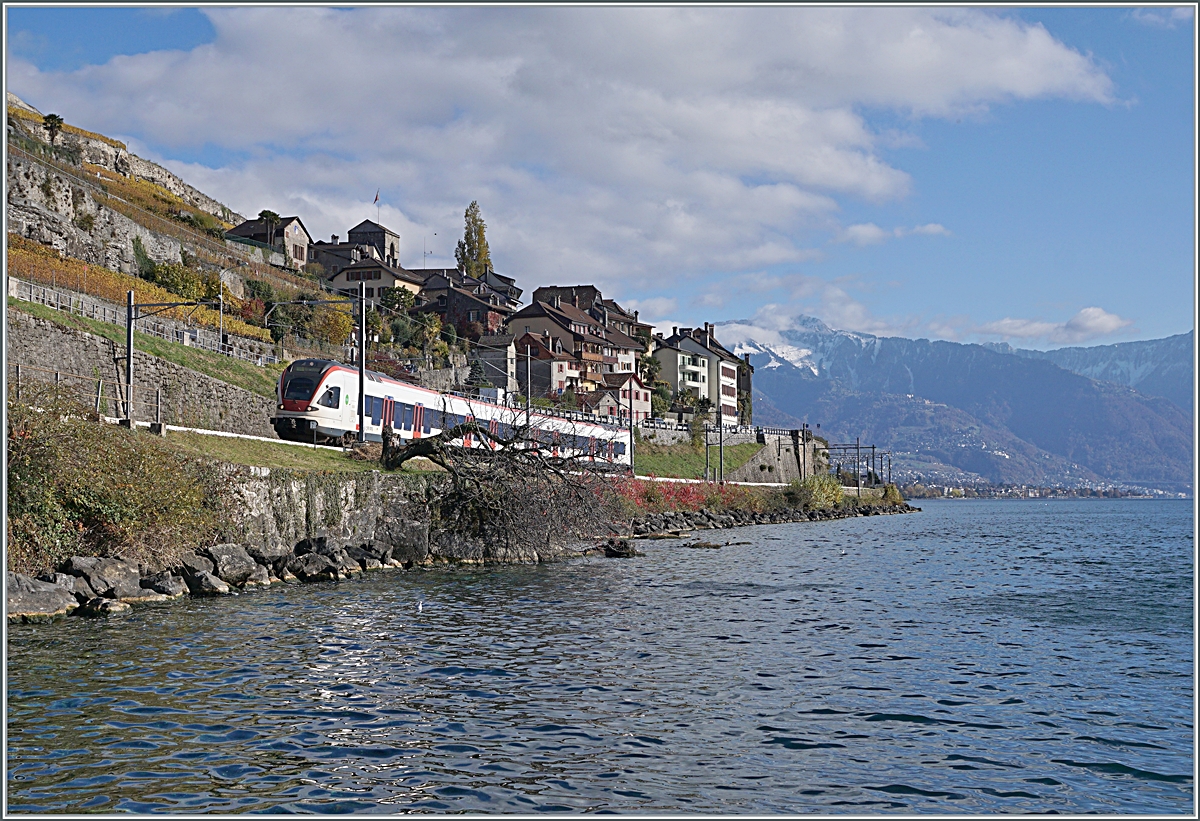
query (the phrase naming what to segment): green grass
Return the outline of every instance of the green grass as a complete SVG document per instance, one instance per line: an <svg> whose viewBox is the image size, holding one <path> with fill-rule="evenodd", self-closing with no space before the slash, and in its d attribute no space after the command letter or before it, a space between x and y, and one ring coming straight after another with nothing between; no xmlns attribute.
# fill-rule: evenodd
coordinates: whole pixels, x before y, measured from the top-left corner
<svg viewBox="0 0 1200 821"><path fill-rule="evenodd" d="M651 475L659 477L702 478L704 474L705 456L703 447L695 447L690 444L666 445L656 445L643 442L635 448L635 468L639 475ZM744 465L765 446L755 442L724 447L724 472L728 473ZM718 468L718 448L712 447L709 452L710 473Z"/></svg>
<svg viewBox="0 0 1200 821"><path fill-rule="evenodd" d="M135 349L269 398L274 398L276 385L284 364L259 366L252 363L144 334L134 330ZM9 307L51 322L65 328L83 331L111 340L123 348L125 344L125 328L116 325L75 315L46 306L9 298Z"/></svg>
<svg viewBox="0 0 1200 821"><path fill-rule="evenodd" d="M270 442L174 431L170 431L165 440L169 446L192 455L199 455L234 464L272 468L334 472L362 472L379 469L379 462L372 460L355 460L339 450L301 447L281 442ZM419 459L420 464L404 472L425 472L438 469L425 460Z"/></svg>

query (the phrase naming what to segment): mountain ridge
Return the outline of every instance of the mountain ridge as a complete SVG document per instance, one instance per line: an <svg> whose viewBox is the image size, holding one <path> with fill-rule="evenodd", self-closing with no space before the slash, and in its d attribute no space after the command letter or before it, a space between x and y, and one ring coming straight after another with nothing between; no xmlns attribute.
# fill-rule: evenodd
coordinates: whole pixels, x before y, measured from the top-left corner
<svg viewBox="0 0 1200 821"><path fill-rule="evenodd" d="M917 476L930 472L948 477L959 471L989 482L1055 484L1108 482L1191 489L1191 412L1170 399L1151 395L1114 382L1090 378L1044 358L997 350L992 346L837 331L809 317L796 328L778 332L760 329L747 322L717 323L727 344L738 355L749 353L755 369L756 417L765 422L792 420L824 423L823 431L835 437L866 439L897 451L902 471ZM1191 337L1177 334L1166 348L1176 353L1162 368L1141 368L1140 377L1161 370L1165 384L1180 383L1178 361ZM1152 363L1154 345L1142 346L1142 360ZM1178 385L1177 396L1191 391Z"/></svg>

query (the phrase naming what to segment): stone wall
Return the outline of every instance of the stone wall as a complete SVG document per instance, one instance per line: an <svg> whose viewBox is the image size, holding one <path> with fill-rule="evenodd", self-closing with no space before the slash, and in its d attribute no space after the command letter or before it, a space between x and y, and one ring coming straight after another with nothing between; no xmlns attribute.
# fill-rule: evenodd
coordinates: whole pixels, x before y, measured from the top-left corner
<svg viewBox="0 0 1200 821"><path fill-rule="evenodd" d="M392 556L405 564L456 563L532 563L559 560L584 553L595 548L594 541L560 547L516 548L464 538L440 529L436 512L445 476L374 472L339 474L258 468L235 468L233 474L233 491L236 497L233 522L224 538L270 554L295 549L300 543L321 541L340 546L370 544L390 547Z"/></svg>
<svg viewBox="0 0 1200 821"><path fill-rule="evenodd" d="M154 421L155 390L161 391L163 423L274 438L275 433L268 420L275 414L276 401L136 350L134 356L135 417L143 421ZM104 399L101 410L106 416L125 416L116 399L126 383L124 346L94 335L65 328L9 307L8 316L7 360L12 381L14 364L22 365L22 382L29 380L54 381L54 370L62 374L63 383L74 388L91 404L95 399L97 379L104 381Z"/></svg>

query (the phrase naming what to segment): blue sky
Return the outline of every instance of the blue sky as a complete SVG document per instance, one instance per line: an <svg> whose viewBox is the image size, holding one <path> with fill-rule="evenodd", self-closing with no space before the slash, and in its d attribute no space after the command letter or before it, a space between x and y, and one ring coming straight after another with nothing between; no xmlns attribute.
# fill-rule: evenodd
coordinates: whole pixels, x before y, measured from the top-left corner
<svg viewBox="0 0 1200 821"><path fill-rule="evenodd" d="M7 89L74 124L115 136L244 214L266 209L301 214L313 235L327 238L376 213L369 203L381 188L381 221L402 233L404 264L420 268L422 242L434 250L429 266L449 265L466 203L480 201L497 267L529 288L589 281L663 325L750 318L767 331L785 329L801 313L849 330L1042 347L1156 338L1194 327L1194 22L1188 9L446 9L36 9L7 7Z"/></svg>

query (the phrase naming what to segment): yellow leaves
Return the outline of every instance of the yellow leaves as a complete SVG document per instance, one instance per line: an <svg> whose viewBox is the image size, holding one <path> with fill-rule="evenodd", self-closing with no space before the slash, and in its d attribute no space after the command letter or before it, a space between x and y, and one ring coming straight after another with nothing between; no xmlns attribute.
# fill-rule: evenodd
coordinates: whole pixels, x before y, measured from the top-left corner
<svg viewBox="0 0 1200 821"><path fill-rule="evenodd" d="M70 258L59 257L54 250L15 234L8 233L8 271L10 275L47 285L54 285L90 294L121 306L125 304L127 291L134 290L137 302L170 302L181 301L178 296L159 286L142 279ZM220 325L219 311L201 307L184 307L167 310L166 315L178 320L191 320L194 324L214 328ZM227 333L270 342L271 338L268 331L231 317L226 313L224 326Z"/></svg>
<svg viewBox="0 0 1200 821"><path fill-rule="evenodd" d="M64 123L61 127L61 131L101 141L120 149L127 150L126 144L117 140ZM7 106L7 112L9 116L39 124L44 124L44 117L33 112L12 106Z"/></svg>

